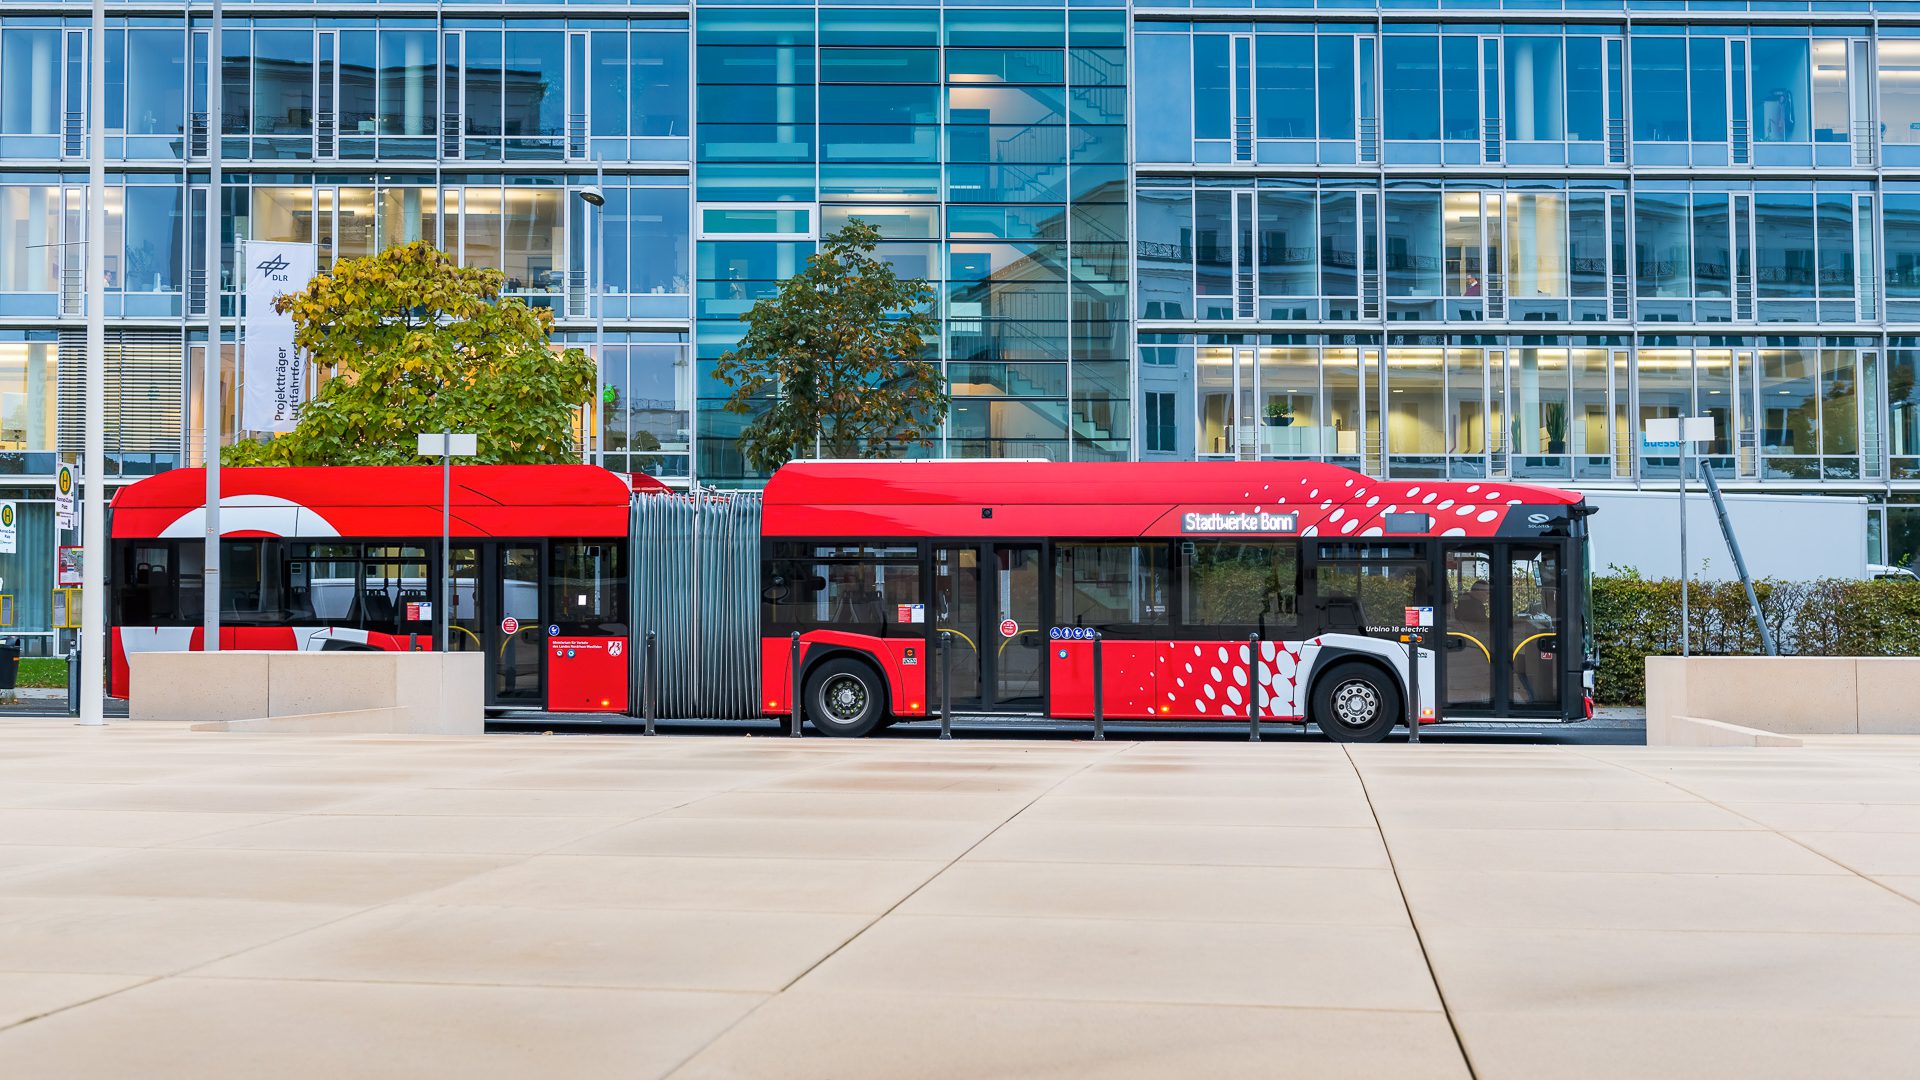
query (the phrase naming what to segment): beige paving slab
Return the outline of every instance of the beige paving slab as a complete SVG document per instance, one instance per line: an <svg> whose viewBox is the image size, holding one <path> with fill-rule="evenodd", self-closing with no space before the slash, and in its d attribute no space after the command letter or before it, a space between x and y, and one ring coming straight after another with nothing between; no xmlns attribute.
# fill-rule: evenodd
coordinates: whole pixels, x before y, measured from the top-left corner
<svg viewBox="0 0 1920 1080"><path fill-rule="evenodd" d="M982 841L972 856L985 860L1033 862L1277 866L1384 867L1389 863L1378 833L1364 828L1308 826L1221 826L1033 819L1037 815L1023 814Z"/></svg>
<svg viewBox="0 0 1920 1080"><path fill-rule="evenodd" d="M694 792L603 789L429 788L385 792L329 808L327 813L345 815L375 815L491 817L581 817L631 820L679 805L701 796Z"/></svg>
<svg viewBox="0 0 1920 1080"><path fill-rule="evenodd" d="M1246 773L1205 772L1191 775L1136 774L1120 772L1101 773L1088 771L1061 782L1054 793L1060 796L1110 796L1146 801L1163 797L1252 798L1281 798L1305 801L1364 799L1360 783L1352 774L1298 775L1283 771Z"/></svg>
<svg viewBox="0 0 1920 1080"><path fill-rule="evenodd" d="M772 992L786 985L865 926L869 917L831 914L571 909L562 917L545 910L498 907L389 905L201 969L203 975L331 980Z"/></svg>
<svg viewBox="0 0 1920 1080"><path fill-rule="evenodd" d="M464 786L521 789L647 791L709 793L756 787L783 773L749 769L622 768L603 763L586 763L577 766L529 768L495 772L470 779Z"/></svg>
<svg viewBox="0 0 1920 1080"><path fill-rule="evenodd" d="M1873 876L1886 875L1920 876L1920 834L1912 833L1820 831L1787 833L1795 840L1860 874Z"/></svg>
<svg viewBox="0 0 1920 1080"><path fill-rule="evenodd" d="M507 816L461 817L442 815L321 815L295 817L177 842L174 847L201 849L293 850L372 853L397 852L460 854L531 854L550 850L626 822L625 818Z"/></svg>
<svg viewBox="0 0 1920 1080"><path fill-rule="evenodd" d="M74 810L35 808L0 808L0 843L25 845L44 844L80 846L143 847L169 843L278 820L282 815L122 810Z"/></svg>
<svg viewBox="0 0 1920 1080"><path fill-rule="evenodd" d="M1871 803L1856 801L1811 803L1783 802L1733 802L1725 804L1726 808L1750 818L1766 827L1787 832L1808 832L1831 831L1858 832L1920 833L1920 805Z"/></svg>
<svg viewBox="0 0 1920 1080"><path fill-rule="evenodd" d="M17 1024L135 986L147 981L149 976L50 973L0 972L0 1031ZM0 1074L17 1075L5 1073L0 1066Z"/></svg>
<svg viewBox="0 0 1920 1080"><path fill-rule="evenodd" d="M1418 799L1376 798L1373 805L1381 826L1390 831L1406 827L1516 829L1697 830L1741 830L1762 828L1747 818L1701 800L1618 802L1545 799L1515 800L1461 794L1450 797L1426 797Z"/></svg>
<svg viewBox="0 0 1920 1080"><path fill-rule="evenodd" d="M1848 870L1784 837L1765 831L1550 829L1434 829L1396 826L1388 829L1395 865L1408 870L1512 870L1695 874L1845 874Z"/></svg>
<svg viewBox="0 0 1920 1080"><path fill-rule="evenodd" d="M39 844L35 845L0 845L0 877L23 872L36 871L55 866L60 866L118 853L122 849L107 847L76 847Z"/></svg>
<svg viewBox="0 0 1920 1080"><path fill-rule="evenodd" d="M1805 1015L1906 1017L1920 1019L1920 939L1910 935L1593 930L1431 926L1422 921L1421 934L1450 1009L1456 1012L1609 1011L1738 1014L1778 1011L1784 1002Z"/></svg>
<svg viewBox="0 0 1920 1080"><path fill-rule="evenodd" d="M774 792L937 793L999 793L1037 795L1057 782L1054 777L1025 774L995 774L989 769L978 773L856 774L824 771L797 773L753 785L753 790Z"/></svg>
<svg viewBox="0 0 1920 1080"><path fill-rule="evenodd" d="M901 913L972 916L1132 919L1230 923L1275 923L1335 926L1407 926L1406 910L1392 872L1384 869L991 862L969 857L941 873L899 906Z"/></svg>
<svg viewBox="0 0 1920 1080"><path fill-rule="evenodd" d="M1393 927L1349 927L1335 933L1315 926L1030 918L1016 919L895 914L880 922L807 975L800 985L819 992L866 991L910 995L934 992L993 998L1012 992L1037 998L1178 1003L1269 1005L1426 1011L1440 1007L1412 931Z"/></svg>
<svg viewBox="0 0 1920 1080"><path fill-rule="evenodd" d="M674 855L726 857L868 859L953 859L971 847L999 823L994 819L955 822L858 818L854 817L770 819L766 818L713 818L653 816L598 833L559 849L569 853L621 855Z"/></svg>
<svg viewBox="0 0 1920 1080"><path fill-rule="evenodd" d="M661 813L665 817L712 818L838 819L843 818L950 821L1002 821L1020 811L1032 798L1022 795L947 793L871 793L735 791L716 794Z"/></svg>
<svg viewBox="0 0 1920 1080"><path fill-rule="evenodd" d="M505 865L513 857L406 853L140 849L77 864L0 878L0 895L47 897L97 896L265 900L293 903L361 905L389 902Z"/></svg>
<svg viewBox="0 0 1920 1080"><path fill-rule="evenodd" d="M1582 873L1516 871L1402 870L1400 876L1407 901L1422 929L1446 926L1603 929L1802 932L1841 930L1857 934L1908 935L1920 944L1920 905L1914 905L1861 878L1850 875Z"/></svg>
<svg viewBox="0 0 1920 1080"><path fill-rule="evenodd" d="M536 857L477 876L418 898L418 903L507 906L559 911L575 908L678 909L701 911L773 911L881 914L945 867L945 862L870 859L681 857L614 855L549 855Z"/></svg>
<svg viewBox="0 0 1920 1080"><path fill-rule="evenodd" d="M529 988L266 981L182 978L165 980L0 1033L0 1075L68 1080L204 1080L211 1077L271 1077L277 1080L417 1080L424 1077L498 1078L502 1080L657 1076L679 1063L753 1006L757 995Z"/></svg>
<svg viewBox="0 0 1920 1080"><path fill-rule="evenodd" d="M347 803L368 795L376 789L338 785L292 786L264 784L142 784L138 785L86 785L68 788L65 794L44 804L49 807L75 809L177 811L223 813L277 814L312 812Z"/></svg>
<svg viewBox="0 0 1920 1080"><path fill-rule="evenodd" d="M1535 1080L1544 1076L1572 1080L1616 1080L1623 1077L1684 1077L1688 1080L1804 1080L1816 1077L1846 1077L1852 1080L1910 1080L1920 1059L1920 1024L1909 1017L1810 1015L1784 1002L1770 1009L1752 1012L1688 1013L1532 1010L1508 1013L1461 1012L1455 1018L1479 1080Z"/></svg>
<svg viewBox="0 0 1920 1080"><path fill-rule="evenodd" d="M1327 798L1299 797L1230 797L1198 794L1139 799L1119 795L1075 796L1056 790L1021 814L1023 820L1240 826L1250 825L1348 827L1374 828L1375 821L1364 794L1356 788L1349 794Z"/></svg>
<svg viewBox="0 0 1920 1080"><path fill-rule="evenodd" d="M352 913L355 907L213 899L178 899L162 902L140 897L83 897L33 898L0 896L0 971L163 975L174 973L318 926Z"/></svg>
<svg viewBox="0 0 1920 1080"><path fill-rule="evenodd" d="M1468 1075L1445 1019L1437 1013L1231 1007L917 995L911 998L871 993L820 993L796 990L767 1003L671 1075L677 1080L757 1080L777 1076L805 1080L980 1080L997 1076L1040 1080L1159 1080L1169 1077L1245 1078L1249 1080L1457 1080ZM863 1018L857 1025L843 1023L849 1013Z"/></svg>

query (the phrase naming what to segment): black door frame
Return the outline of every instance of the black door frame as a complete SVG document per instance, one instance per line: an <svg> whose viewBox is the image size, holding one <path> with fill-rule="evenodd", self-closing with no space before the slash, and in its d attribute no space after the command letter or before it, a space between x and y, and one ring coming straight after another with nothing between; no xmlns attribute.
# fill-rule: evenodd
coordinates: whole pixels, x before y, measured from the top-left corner
<svg viewBox="0 0 1920 1080"><path fill-rule="evenodd" d="M480 594L484 598L482 628L486 693L485 708L546 708L548 653L546 635L549 550L546 539L488 540L478 544L481 567ZM535 599L536 618L523 622L516 635L530 635L538 641L535 692L532 698L502 698L500 688L506 639L500 623L506 614L504 560L509 548L531 548L536 552Z"/></svg>
<svg viewBox="0 0 1920 1080"><path fill-rule="evenodd" d="M1570 543L1560 537L1455 537L1435 545L1432 558L1430 599L1435 611L1434 636L1436 695L1440 713L1448 716L1537 719L1562 717L1567 708L1568 681L1561 675L1558 700L1552 704L1515 707L1512 703L1513 650L1512 634L1512 553L1516 547L1552 550L1556 561L1556 632L1562 639L1562 651L1570 627L1569 612L1573 600L1564 584ZM1489 606L1490 700L1487 705L1450 706L1445 703L1450 690L1446 654L1452 628L1448 623L1446 556L1450 551L1486 549L1492 562L1488 602ZM1565 667L1556 660L1556 671Z"/></svg>
<svg viewBox="0 0 1920 1080"><path fill-rule="evenodd" d="M954 626L974 638L979 669L979 697L971 701L956 700L955 705L983 712L1045 712L1050 702L1049 666L1045 654L1048 622L1052 608L1051 542L1038 538L997 538L989 539L944 539L929 541L926 550L926 601L935 618L929 620L929 652L935 664L940 663L937 620L939 581L935 572L938 550L974 550L978 580L974 626ZM997 602L997 548L1027 548L1034 551L1038 562L1039 591L1035 603L1035 624L1021 629L1035 633L1042 653L1038 669L1038 687L1035 697L1001 702L997 693L1000 647L1007 641L999 634ZM929 680L929 687L937 686L936 680Z"/></svg>

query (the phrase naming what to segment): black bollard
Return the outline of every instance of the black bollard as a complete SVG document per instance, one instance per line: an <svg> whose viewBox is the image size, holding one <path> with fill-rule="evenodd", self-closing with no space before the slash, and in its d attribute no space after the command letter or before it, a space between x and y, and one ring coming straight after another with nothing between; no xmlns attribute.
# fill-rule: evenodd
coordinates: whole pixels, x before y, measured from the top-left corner
<svg viewBox="0 0 1920 1080"><path fill-rule="evenodd" d="M800 678L801 648L801 633L795 630L790 636L789 676L791 706L790 729L789 736L796 738L802 737L803 722L802 699L803 689Z"/></svg>
<svg viewBox="0 0 1920 1080"><path fill-rule="evenodd" d="M1254 633L1249 640L1249 657L1247 668L1249 679L1249 742L1261 742L1260 721L1258 699L1258 675L1260 636Z"/></svg>
<svg viewBox="0 0 1920 1080"><path fill-rule="evenodd" d="M1102 636L1097 630L1092 632L1092 662L1094 741L1104 741L1104 697Z"/></svg>
<svg viewBox="0 0 1920 1080"><path fill-rule="evenodd" d="M941 629L940 634L941 668L941 708L940 739L945 740L951 739L952 694L951 690L952 668L951 631Z"/></svg>
<svg viewBox="0 0 1920 1080"><path fill-rule="evenodd" d="M650 630L646 632L642 676L642 701L646 735L651 736L656 734L659 671L657 659L657 632Z"/></svg>

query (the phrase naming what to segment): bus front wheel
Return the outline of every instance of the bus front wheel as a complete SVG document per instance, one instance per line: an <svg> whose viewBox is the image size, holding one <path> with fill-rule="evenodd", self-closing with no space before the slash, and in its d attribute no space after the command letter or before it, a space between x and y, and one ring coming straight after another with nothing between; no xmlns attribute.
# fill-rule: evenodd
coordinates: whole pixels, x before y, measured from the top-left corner
<svg viewBox="0 0 1920 1080"><path fill-rule="evenodd" d="M860 737L870 734L879 726L885 714L886 695L878 673L869 665L844 656L827 660L815 668L806 681L806 705L808 717L822 734L845 737Z"/></svg>
<svg viewBox="0 0 1920 1080"><path fill-rule="evenodd" d="M1402 712L1401 695L1395 683L1378 669L1363 663L1349 662L1336 665L1315 682L1311 716L1329 740L1336 742L1375 742L1383 740L1396 724Z"/></svg>

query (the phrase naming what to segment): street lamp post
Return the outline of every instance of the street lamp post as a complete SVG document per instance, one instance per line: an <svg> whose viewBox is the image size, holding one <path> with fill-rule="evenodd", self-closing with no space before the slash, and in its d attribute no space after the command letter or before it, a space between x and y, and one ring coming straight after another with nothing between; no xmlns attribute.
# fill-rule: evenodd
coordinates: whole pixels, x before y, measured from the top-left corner
<svg viewBox="0 0 1920 1080"><path fill-rule="evenodd" d="M417 453L422 457L440 456L443 460L441 560L442 593L440 607L434 613L439 625L439 650L444 653L450 650L450 626L454 607L450 550L451 462L454 457L471 457L477 454L477 436L471 433L461 434L444 432L422 433L417 436Z"/></svg>
<svg viewBox="0 0 1920 1080"><path fill-rule="evenodd" d="M594 255L595 266L590 294L594 307L596 352L595 357L596 375L592 398L593 427L591 436L594 463L604 467L604 425L602 385L605 373L604 365L605 347L604 329L605 279L604 274L605 194L599 186L589 186L578 191L580 199L593 209L595 224Z"/></svg>

